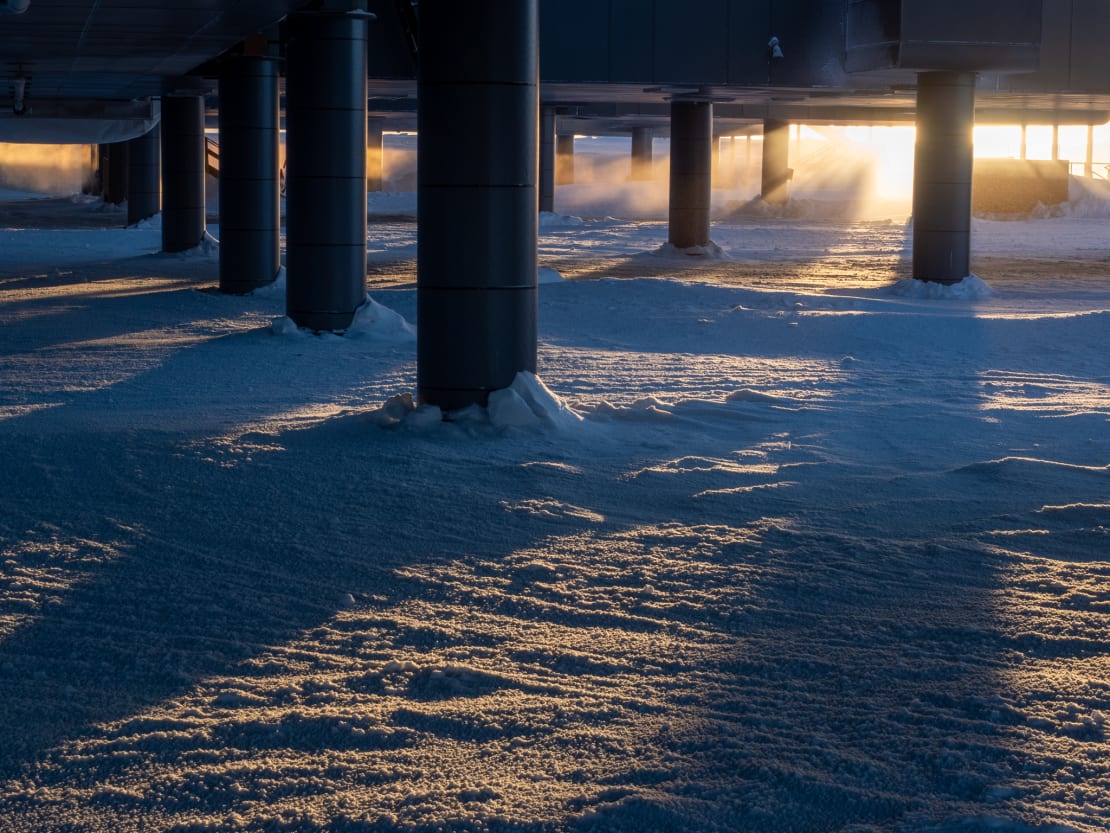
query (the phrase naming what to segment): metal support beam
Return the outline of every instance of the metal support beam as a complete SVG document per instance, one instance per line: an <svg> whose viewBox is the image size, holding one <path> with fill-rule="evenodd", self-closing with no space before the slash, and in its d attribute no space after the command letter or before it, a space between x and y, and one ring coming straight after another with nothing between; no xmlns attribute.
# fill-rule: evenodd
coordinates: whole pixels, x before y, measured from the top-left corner
<svg viewBox="0 0 1110 833"><path fill-rule="evenodd" d="M712 130L713 110L711 102L675 100L671 102L671 125L669 207L669 243L678 248L704 246L709 244L712 162Z"/></svg>
<svg viewBox="0 0 1110 833"><path fill-rule="evenodd" d="M792 174L789 164L790 138L790 123L782 120L766 119L763 125L763 145L761 169L761 197L764 202L773 205L783 205L789 200L789 184Z"/></svg>
<svg viewBox="0 0 1110 833"><path fill-rule="evenodd" d="M126 142L117 142L109 144L101 144L101 164L103 196L103 202L119 206L127 199L129 170L128 153L128 146Z"/></svg>
<svg viewBox="0 0 1110 833"><path fill-rule="evenodd" d="M366 184L368 192L379 192L383 190L384 176L384 139L383 139L385 119L376 117L367 119L367 169Z"/></svg>
<svg viewBox="0 0 1110 833"><path fill-rule="evenodd" d="M178 252L195 248L203 240L206 228L205 175L204 98L199 95L167 95L162 97L161 112L162 178L163 182L162 239L163 251Z"/></svg>
<svg viewBox="0 0 1110 833"><path fill-rule="evenodd" d="M554 212L554 204L556 155L556 111L554 106L542 106L540 111L539 190L539 210L543 212Z"/></svg>
<svg viewBox="0 0 1110 833"><path fill-rule="evenodd" d="M518 372L536 370L537 330L537 184L539 140L538 72L538 0L491 0L475 5L449 0L422 0L420 7L418 194L418 400L450 410L487 402L489 392L509 386Z"/></svg>
<svg viewBox="0 0 1110 833"><path fill-rule="evenodd" d="M278 68L276 59L257 56L244 56L225 60L219 79L220 108L219 113L220 165L219 209L220 225L220 290L226 293L243 294L272 282L280 269L280 211L278 105Z"/></svg>
<svg viewBox="0 0 1110 833"><path fill-rule="evenodd" d="M558 135L556 139L555 156L555 185L568 185L575 183L575 161L574 157L575 135Z"/></svg>
<svg viewBox="0 0 1110 833"><path fill-rule="evenodd" d="M146 135L129 140L128 155L129 167L127 205L128 216L126 221L130 226L158 214L161 208L160 127L155 125Z"/></svg>
<svg viewBox="0 0 1110 833"><path fill-rule="evenodd" d="M366 12L319 11L291 14L288 19L286 107L287 111L287 163L286 186L287 266L286 313L297 325L319 331L333 331L347 328L365 297L366 251L367 16Z"/></svg>
<svg viewBox="0 0 1110 833"><path fill-rule="evenodd" d="M1094 125L1088 125L1086 132L1085 157L1084 166L1084 176L1089 179L1093 178L1094 174L1093 154L1094 150Z"/></svg>
<svg viewBox="0 0 1110 833"><path fill-rule="evenodd" d="M644 126L632 127L631 140L631 180L636 181L649 181L654 178L653 165L653 128Z"/></svg>
<svg viewBox="0 0 1110 833"><path fill-rule="evenodd" d="M975 74L971 72L923 72L918 74L917 95L917 125L914 163L912 272L913 278L947 284L956 283L970 274L970 242L975 86Z"/></svg>

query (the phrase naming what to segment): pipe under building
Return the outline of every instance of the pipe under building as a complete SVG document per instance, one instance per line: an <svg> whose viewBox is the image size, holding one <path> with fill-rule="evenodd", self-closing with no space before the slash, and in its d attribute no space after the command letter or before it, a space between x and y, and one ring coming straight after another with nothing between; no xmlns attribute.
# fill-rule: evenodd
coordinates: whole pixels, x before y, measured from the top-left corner
<svg viewBox="0 0 1110 833"><path fill-rule="evenodd" d="M447 0L422 0L420 7L420 57L418 77L418 400L450 411L474 404L485 405L491 391L508 387L519 372L537 370L537 262L539 122L538 89L538 0L491 0L477 5Z"/></svg>

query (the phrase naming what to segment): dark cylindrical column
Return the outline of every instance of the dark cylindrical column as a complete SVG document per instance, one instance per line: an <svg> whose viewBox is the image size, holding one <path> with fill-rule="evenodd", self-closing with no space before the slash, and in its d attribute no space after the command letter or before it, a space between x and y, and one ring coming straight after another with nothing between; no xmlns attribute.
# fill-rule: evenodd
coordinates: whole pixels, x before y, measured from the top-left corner
<svg viewBox="0 0 1110 833"><path fill-rule="evenodd" d="M384 118L369 118L367 122L367 148L366 152L367 164L367 172L366 179L367 191L374 192L379 192L383 190L384 176Z"/></svg>
<svg viewBox="0 0 1110 833"><path fill-rule="evenodd" d="M146 135L130 140L128 152L129 164L128 189L128 226L157 215L161 208L160 128L157 124Z"/></svg>
<svg viewBox="0 0 1110 833"><path fill-rule="evenodd" d="M204 98L198 95L168 95L162 97L161 112L162 181L162 245L165 252L179 252L194 248L200 244L205 235L205 161Z"/></svg>
<svg viewBox="0 0 1110 833"><path fill-rule="evenodd" d="M539 188L539 211L554 212L556 141L556 112L554 107L548 106L542 106L540 114Z"/></svg>
<svg viewBox="0 0 1110 833"><path fill-rule="evenodd" d="M669 193L669 242L678 249L709 244L712 164L712 104L708 102L675 100L671 104L670 178Z"/></svg>
<svg viewBox="0 0 1110 833"><path fill-rule="evenodd" d="M555 141L555 185L566 185L573 184L575 180L575 164L574 155L575 135L557 135Z"/></svg>
<svg viewBox="0 0 1110 833"><path fill-rule="evenodd" d="M121 204L127 199L128 189L129 162L128 147L126 142L118 142L105 145L101 145L102 152L103 192L103 202L117 205Z"/></svg>
<svg viewBox="0 0 1110 833"><path fill-rule="evenodd" d="M761 167L761 197L764 202L774 205L783 205L789 200L789 183L792 173L789 166L790 130L789 122L771 119L766 119L763 126L763 151Z"/></svg>
<svg viewBox="0 0 1110 833"><path fill-rule="evenodd" d="M287 315L300 326L321 331L341 330L349 326L365 297L366 247L367 17L366 13L321 11L292 14L288 19L286 103L287 113L286 227Z"/></svg>
<svg viewBox="0 0 1110 833"><path fill-rule="evenodd" d="M220 105L219 114L220 174L219 202L220 236L220 290L226 293L243 294L272 282L280 269L280 212L277 60L265 57L245 56L226 60L222 67L219 82Z"/></svg>
<svg viewBox="0 0 1110 833"><path fill-rule="evenodd" d="M970 72L923 72L918 75L915 155L914 160L912 272L914 278L942 283L957 283L970 273L970 244L975 74Z"/></svg>
<svg viewBox="0 0 1110 833"><path fill-rule="evenodd" d="M648 181L653 179L653 128L640 126L632 128L631 139L631 180L636 181Z"/></svg>
<svg viewBox="0 0 1110 833"><path fill-rule="evenodd" d="M489 392L509 386L519 371L536 371L537 314L538 0L489 0L480 4L459 3L454 0L422 0L419 80L418 227L418 400L451 410L487 401ZM460 132L460 124L473 126Z"/></svg>

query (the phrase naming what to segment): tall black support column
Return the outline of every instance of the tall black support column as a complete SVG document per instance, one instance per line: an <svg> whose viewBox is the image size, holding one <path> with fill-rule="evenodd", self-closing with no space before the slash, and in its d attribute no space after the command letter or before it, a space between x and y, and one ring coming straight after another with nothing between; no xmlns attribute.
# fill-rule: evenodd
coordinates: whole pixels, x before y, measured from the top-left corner
<svg viewBox="0 0 1110 833"><path fill-rule="evenodd" d="M384 118L367 118L367 144L366 149L367 165L366 186L368 192L379 192L383 190L384 184Z"/></svg>
<svg viewBox="0 0 1110 833"><path fill-rule="evenodd" d="M167 252L185 251L200 245L205 233L205 165L204 98L199 95L167 95L162 97L161 116L162 178L163 182L162 247Z"/></svg>
<svg viewBox="0 0 1110 833"><path fill-rule="evenodd" d="M636 181L649 181L653 179L653 128L641 126L632 128L631 139L631 180Z"/></svg>
<svg viewBox="0 0 1110 833"><path fill-rule="evenodd" d="M670 184L669 189L669 242L679 249L709 244L712 164L712 125L713 111L711 102L675 100L671 104Z"/></svg>
<svg viewBox="0 0 1110 833"><path fill-rule="evenodd" d="M321 11L292 14L288 19L287 69L286 282L286 313L299 326L322 331L340 330L349 326L365 297L367 213L366 209L367 53L366 12Z"/></svg>
<svg viewBox="0 0 1110 833"><path fill-rule="evenodd" d="M537 316L538 20L538 0L489 0L480 4L459 3L454 0L422 0L419 80L418 227L418 400L450 410L486 402L489 392L509 386L518 372L536 370ZM459 131L459 124L478 125L475 129Z"/></svg>
<svg viewBox="0 0 1110 833"><path fill-rule="evenodd" d="M556 109L551 106L543 106L540 111L539 192L539 211L554 212L555 173L556 161Z"/></svg>
<svg viewBox="0 0 1110 833"><path fill-rule="evenodd" d="M120 205L127 199L129 167L128 158L128 146L126 142L117 142L101 146L101 165L103 202L116 205Z"/></svg>
<svg viewBox="0 0 1110 833"><path fill-rule="evenodd" d="M575 135L557 135L555 141L555 185L566 185L573 184L575 180L575 161L574 157Z"/></svg>
<svg viewBox="0 0 1110 833"><path fill-rule="evenodd" d="M244 294L273 281L280 268L280 212L277 60L268 57L244 56L227 59L222 66L219 81L220 107L219 116L220 165L219 213L220 221L220 290L226 293Z"/></svg>
<svg viewBox="0 0 1110 833"><path fill-rule="evenodd" d="M947 284L958 282L970 274L970 243L975 74L971 72L923 72L918 74L917 97L917 125L914 163L912 272L913 278Z"/></svg>
<svg viewBox="0 0 1110 833"><path fill-rule="evenodd" d="M789 200L789 183L792 173L789 167L790 129L789 122L771 119L766 119L763 126L763 148L761 184L761 197L764 202L773 205L783 205Z"/></svg>
<svg viewBox="0 0 1110 833"><path fill-rule="evenodd" d="M128 156L129 164L128 187L128 226L157 215L161 208L160 129L157 125L146 134L129 141Z"/></svg>

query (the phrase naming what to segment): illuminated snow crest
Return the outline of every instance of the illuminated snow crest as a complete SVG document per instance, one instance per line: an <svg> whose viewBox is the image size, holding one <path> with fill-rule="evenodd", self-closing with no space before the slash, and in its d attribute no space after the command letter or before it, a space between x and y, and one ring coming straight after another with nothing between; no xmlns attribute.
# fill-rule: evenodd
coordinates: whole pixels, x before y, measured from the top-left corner
<svg viewBox="0 0 1110 833"><path fill-rule="evenodd" d="M934 300L978 300L992 297L994 293L988 284L973 274L967 276L955 284L946 284L910 278L898 281L890 289L890 293L899 297Z"/></svg>
<svg viewBox="0 0 1110 833"><path fill-rule="evenodd" d="M657 256L678 258L693 257L700 257L712 260L729 260L728 255L714 241L709 241L706 245L686 247L678 247L669 242L662 245L654 252Z"/></svg>
<svg viewBox="0 0 1110 833"><path fill-rule="evenodd" d="M510 387L492 392L488 401L488 411L490 422L497 427L543 427L568 428L582 421L582 417L573 411L534 374L526 370L518 373Z"/></svg>
<svg viewBox="0 0 1110 833"><path fill-rule="evenodd" d="M403 316L375 301L367 294L363 304L356 309L354 319L346 332L352 336L370 336L379 340L403 342L415 341L416 335L416 328L406 320Z"/></svg>
<svg viewBox="0 0 1110 833"><path fill-rule="evenodd" d="M562 274L556 270L548 267L539 267L537 275L537 280L539 284L558 283L564 281Z"/></svg>

